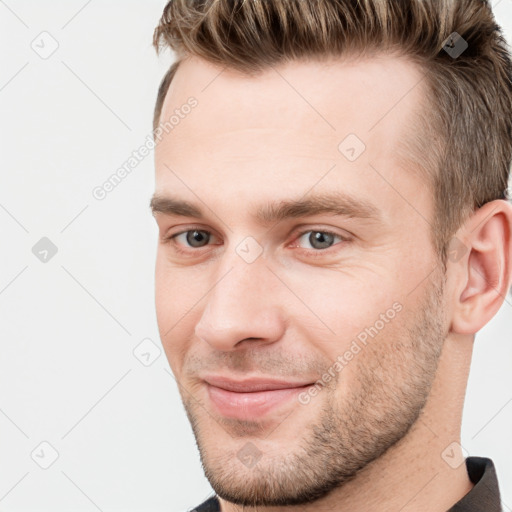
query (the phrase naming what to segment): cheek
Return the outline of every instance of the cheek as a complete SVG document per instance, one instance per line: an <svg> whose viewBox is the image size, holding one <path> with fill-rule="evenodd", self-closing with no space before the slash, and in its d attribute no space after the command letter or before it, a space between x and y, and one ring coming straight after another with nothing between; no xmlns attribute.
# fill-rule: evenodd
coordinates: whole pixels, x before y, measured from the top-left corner
<svg viewBox="0 0 512 512"><path fill-rule="evenodd" d="M311 276L307 279L302 278L300 285L296 289L298 295L305 297L305 303L314 314L303 315L296 320L306 337L310 352L322 353L326 366L324 371L340 380L336 394L344 395L357 383L360 376L360 365L378 368L380 358L379 354L390 350L389 346L393 339L399 337L406 314L397 281L387 280L372 272L352 273L345 272L333 272L327 277L324 271Z"/></svg>
<svg viewBox="0 0 512 512"><path fill-rule="evenodd" d="M168 324L177 322L180 309L184 309L190 301L193 294L193 287L194 281L188 278L190 273L187 269L171 265L166 255L165 248L161 247L158 251L155 268L155 296L157 316L159 322Z"/></svg>
<svg viewBox="0 0 512 512"><path fill-rule="evenodd" d="M157 257L155 269L155 301L157 320L162 336L162 332L165 328L169 329L169 323L171 319L170 311L172 311L172 306L174 291L172 287L172 281L171 274L165 271L165 266L162 262L162 258L159 253Z"/></svg>
<svg viewBox="0 0 512 512"><path fill-rule="evenodd" d="M371 269L359 267L353 269L347 268L330 270L322 269L313 269L308 272L300 271L289 273L286 278L287 282L293 283L293 289L297 296L301 298L307 309L302 308L307 317L317 318L317 326L329 333L326 339L318 337L319 341L325 340L341 349L361 332L379 322L378 326L384 321L394 317L396 312L393 308L393 304L400 301L401 294L399 289L400 283L396 280L390 279L389 274L385 276ZM379 319L384 314L384 320Z"/></svg>
<svg viewBox="0 0 512 512"><path fill-rule="evenodd" d="M162 344L171 367L175 372L178 361L182 360L189 339L193 336L195 324L194 311L193 306L198 299L193 300L193 293L187 285L187 281L183 273L176 269L170 269L165 260L159 255L157 259L155 270L155 308L158 327Z"/></svg>

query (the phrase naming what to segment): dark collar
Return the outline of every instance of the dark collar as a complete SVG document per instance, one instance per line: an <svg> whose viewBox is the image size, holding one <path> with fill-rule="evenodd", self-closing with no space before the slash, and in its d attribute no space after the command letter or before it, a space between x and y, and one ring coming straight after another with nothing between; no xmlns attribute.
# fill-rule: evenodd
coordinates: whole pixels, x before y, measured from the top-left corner
<svg viewBox="0 0 512 512"><path fill-rule="evenodd" d="M494 465L491 459L480 457L468 457L465 462L469 478L475 484L471 491L455 504L448 512L502 512L501 501L497 477ZM212 496L207 500L193 510L193 512L220 512L220 505L216 496Z"/></svg>
<svg viewBox="0 0 512 512"><path fill-rule="evenodd" d="M469 478L475 484L471 491L455 504L448 512L470 512L474 511L497 512L502 512L501 501L496 471L492 460L488 458L478 457L468 457L466 460L466 466Z"/></svg>

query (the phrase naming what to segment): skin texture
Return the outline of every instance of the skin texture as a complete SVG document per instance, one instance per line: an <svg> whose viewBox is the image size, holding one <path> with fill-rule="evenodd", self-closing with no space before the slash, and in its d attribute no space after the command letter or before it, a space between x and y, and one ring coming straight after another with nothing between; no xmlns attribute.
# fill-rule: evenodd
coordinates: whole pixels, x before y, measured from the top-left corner
<svg viewBox="0 0 512 512"><path fill-rule="evenodd" d="M198 58L189 58L180 66L164 102L162 120L194 96L198 105L161 139L156 148L156 195L190 201L203 211L203 217L155 212L159 235L156 269L156 310L161 339L195 435L206 476L221 499L222 512L243 510L445 511L471 489L464 463L453 469L442 457L443 450L460 440L461 414L475 333L497 312L510 285L512 207L504 201L492 201L475 212L456 235L465 249L443 269L429 240L434 197L416 169L404 165L399 144L414 128L414 113L421 112L424 96L421 71L399 55L380 55L358 60L291 62L252 77L214 66ZM268 377L315 382L348 350L354 354L306 405L295 400L256 420L225 418L214 410L202 378L206 373L228 375L233 378ZM379 219L322 213L262 223L251 214L264 205L335 192L351 195L357 203L370 203ZM367 146L358 158L351 162L337 147L348 134L355 134ZM378 331L355 353L353 340L380 319ZM249 264L236 250L252 236L250 253L259 255ZM248 467L239 455L246 450L259 454L258 462ZM318 232L337 235L321 239L323 247L312 236ZM185 232L197 230L202 234L195 240ZM462 457L461 448L454 444L454 457Z"/></svg>

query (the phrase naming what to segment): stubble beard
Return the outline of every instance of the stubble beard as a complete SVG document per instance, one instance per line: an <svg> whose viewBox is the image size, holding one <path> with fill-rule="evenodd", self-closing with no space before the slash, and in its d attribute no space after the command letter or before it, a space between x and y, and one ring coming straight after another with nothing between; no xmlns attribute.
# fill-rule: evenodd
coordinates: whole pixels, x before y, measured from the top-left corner
<svg viewBox="0 0 512 512"><path fill-rule="evenodd" d="M209 415L189 394L182 394L183 403L194 433L205 475L216 493L225 500L242 506L285 506L311 503L326 496L350 480L404 437L415 423L427 401L435 376L446 333L442 325L444 273L438 272L425 292L424 298L417 307L415 316L410 315L406 324L386 337L386 329L372 340L352 361L353 371L350 387L339 397L333 392L343 386L343 370L334 381L335 385L324 388L317 399L322 399L324 404L316 418L308 423L297 422L297 435L285 436L280 442L295 442L291 450L284 444L277 454L265 456L263 445L251 437L251 442L262 449L262 457L253 467L245 467L236 456L241 447L239 439L259 435L266 427L264 422L245 422L234 420L223 425L233 433L234 447L218 447L214 432L207 433L203 418ZM296 411L304 415L303 405L297 404L297 409L283 423L294 420ZM279 427L270 436L279 439ZM393 321L401 321L399 316Z"/></svg>

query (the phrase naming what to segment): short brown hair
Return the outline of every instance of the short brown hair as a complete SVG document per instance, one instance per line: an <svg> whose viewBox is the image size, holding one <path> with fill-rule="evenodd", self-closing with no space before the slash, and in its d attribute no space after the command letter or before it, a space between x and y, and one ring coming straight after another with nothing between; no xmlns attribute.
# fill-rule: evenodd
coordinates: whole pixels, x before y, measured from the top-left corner
<svg viewBox="0 0 512 512"><path fill-rule="evenodd" d="M166 6L153 36L154 49L169 46L178 57L161 82L155 107L153 129L157 127L166 93L181 60L189 55L195 55L212 63L254 75L272 66L286 61L387 51L396 52L409 58L419 65L426 78L428 110L408 144L415 154L414 160L424 171L434 192L435 210L431 235L435 247L445 266L447 246L452 236L472 211L495 199L511 199L507 188L512 157L512 66L509 51L501 30L495 21L488 0L170 0Z"/></svg>

